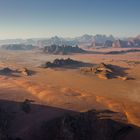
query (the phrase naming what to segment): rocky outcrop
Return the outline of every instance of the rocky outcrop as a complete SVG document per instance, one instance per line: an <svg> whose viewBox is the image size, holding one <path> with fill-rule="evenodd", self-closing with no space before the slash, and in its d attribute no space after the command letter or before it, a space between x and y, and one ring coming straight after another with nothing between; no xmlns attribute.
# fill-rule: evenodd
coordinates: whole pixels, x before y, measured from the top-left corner
<svg viewBox="0 0 140 140"><path fill-rule="evenodd" d="M79 53L86 53L86 51L82 49L77 46L74 46L76 47L61 45L63 46L55 45L50 45L52 46L48 46L44 47L43 51L44 53L53 54L63 54L67 55L65 54Z"/></svg>
<svg viewBox="0 0 140 140"><path fill-rule="evenodd" d="M23 75L28 76L30 75L30 71L26 68L23 68L19 70Z"/></svg>
<svg viewBox="0 0 140 140"><path fill-rule="evenodd" d="M116 40L112 43L112 47L115 48L121 48L121 44L120 40Z"/></svg>
<svg viewBox="0 0 140 140"><path fill-rule="evenodd" d="M9 68L10 67L6 67L0 70L0 74L4 74L2 75L6 74L4 75L8 74L11 74L15 71Z"/></svg>
<svg viewBox="0 0 140 140"><path fill-rule="evenodd" d="M128 140L128 136L129 138L129 140L133 140L130 136L132 131L133 133L134 127L123 122L121 122L123 117L117 118L121 120L117 120L113 119L116 115L117 113L108 110L102 111L97 111L93 110L88 112L82 113L78 113L75 115L65 115L61 117L54 119L48 122L44 122L39 132L38 131L39 136L34 137L38 140L85 140ZM140 135L136 138L139 139Z"/></svg>
<svg viewBox="0 0 140 140"><path fill-rule="evenodd" d="M62 67L76 67L80 66L79 67L84 65L86 64L79 61L77 61L69 58L67 59L56 59L52 62L47 62L43 65L41 66L44 68L56 68L59 67L57 68Z"/></svg>
<svg viewBox="0 0 140 140"><path fill-rule="evenodd" d="M5 75L16 76L20 76L20 74L27 76L31 75L31 71L26 68L18 69L12 69L8 67L0 69L0 75Z"/></svg>
<svg viewBox="0 0 140 140"><path fill-rule="evenodd" d="M1 49L2 47L2 49L11 50L31 50L36 48L36 47L32 45L18 44L9 44L7 45L2 45Z"/></svg>
<svg viewBox="0 0 140 140"><path fill-rule="evenodd" d="M113 41L111 40L107 40L104 44L104 48L111 48L113 43Z"/></svg>
<svg viewBox="0 0 140 140"><path fill-rule="evenodd" d="M85 73L94 74L98 76L99 78L103 79L107 79L118 78L123 80L127 80L129 79L126 75L125 77L123 73L122 75L122 70L121 73L119 69L118 71L115 67L116 66L110 65L108 63L108 65L104 63L101 63L93 67L86 68L82 68L81 71Z"/></svg>
<svg viewBox="0 0 140 140"><path fill-rule="evenodd" d="M115 48L139 48L140 46L140 39L136 38L132 39L124 40L116 40L112 43L112 47Z"/></svg>

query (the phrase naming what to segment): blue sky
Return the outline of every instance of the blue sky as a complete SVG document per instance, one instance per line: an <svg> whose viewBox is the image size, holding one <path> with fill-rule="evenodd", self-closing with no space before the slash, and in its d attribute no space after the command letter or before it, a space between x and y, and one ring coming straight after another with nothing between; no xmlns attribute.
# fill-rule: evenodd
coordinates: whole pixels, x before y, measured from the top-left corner
<svg viewBox="0 0 140 140"><path fill-rule="evenodd" d="M72 37L81 35L86 34L105 34L109 35L112 34L119 37L130 36L135 36L140 33L140 0L0 0L0 39L9 38L14 38L49 37L55 35L65 37Z"/></svg>

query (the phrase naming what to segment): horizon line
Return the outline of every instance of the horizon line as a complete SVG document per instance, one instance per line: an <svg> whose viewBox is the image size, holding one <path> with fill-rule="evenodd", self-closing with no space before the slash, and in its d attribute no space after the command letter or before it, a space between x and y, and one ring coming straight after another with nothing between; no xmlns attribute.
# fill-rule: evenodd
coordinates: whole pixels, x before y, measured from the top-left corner
<svg viewBox="0 0 140 140"><path fill-rule="evenodd" d="M0 40L11 40L9 39L14 40L19 39L23 40L32 39L49 39L55 37L62 38L66 39L67 38L71 39L81 37L86 35L93 36L100 35L104 36L104 35L108 37L111 36L113 36L115 38L133 38L139 36L140 34L135 35L131 36L133 35L129 36L115 36L112 34L99 34L101 33L93 34L87 34L89 33L85 34L72 36L67 37L65 36L54 35L45 37L17 37L11 38L13 37L9 38L0 38Z"/></svg>

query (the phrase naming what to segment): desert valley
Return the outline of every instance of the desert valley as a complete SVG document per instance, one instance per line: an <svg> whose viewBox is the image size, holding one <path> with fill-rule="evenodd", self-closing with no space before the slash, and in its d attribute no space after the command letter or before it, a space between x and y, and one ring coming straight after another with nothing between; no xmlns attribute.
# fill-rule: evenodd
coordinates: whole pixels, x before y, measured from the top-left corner
<svg viewBox="0 0 140 140"><path fill-rule="evenodd" d="M99 134L93 137L99 140L114 140L114 137L118 140L132 140L135 136L136 140L140 138L140 92L140 51L139 47L126 48L120 47L104 47L98 48L92 47L84 49L86 45L80 45L80 47L70 47L58 45L52 45L45 47L45 51L39 48L23 50L8 48L1 48L0 53L0 99L1 113L11 116L10 119L5 117L4 118L6 122L10 122L6 131L1 128L5 138L8 134L9 139L34 140L34 139L63 140L76 140L74 139L82 140L79 136L83 133L83 139L90 140L94 132ZM91 125L86 121L93 122L93 132L89 131L87 125ZM76 132L74 132L77 126L80 125L84 128ZM104 129L101 131L96 131L94 124L98 127ZM43 131L42 125L46 124ZM79 117L82 119L79 123ZM66 122L65 123L65 119L70 121ZM74 128L71 123L75 124ZM91 135L89 139L87 135ZM96 120L91 120L92 117ZM4 108L5 113L2 112Z"/></svg>
<svg viewBox="0 0 140 140"><path fill-rule="evenodd" d="M140 27L139 29L140 21L140 0L61 0L0 0L0 140L140 140Z"/></svg>

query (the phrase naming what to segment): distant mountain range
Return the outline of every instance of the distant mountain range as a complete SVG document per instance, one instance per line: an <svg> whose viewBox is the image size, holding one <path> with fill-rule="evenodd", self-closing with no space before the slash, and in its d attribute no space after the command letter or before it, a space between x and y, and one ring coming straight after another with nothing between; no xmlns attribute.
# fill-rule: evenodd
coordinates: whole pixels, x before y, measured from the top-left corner
<svg viewBox="0 0 140 140"><path fill-rule="evenodd" d="M2 45L1 47L2 49L11 50L32 50L38 47L28 44L30 45L20 44L9 44L7 45Z"/></svg>
<svg viewBox="0 0 140 140"><path fill-rule="evenodd" d="M90 35L86 34L84 35L79 37L71 38L64 38L56 36L55 37L47 38L35 38L27 39L12 39L0 40L0 45L4 48L5 45L14 44L20 44L29 45L38 46L38 48L44 48L46 46L57 45L61 46L63 45L74 46L78 45L79 47L90 48L98 48L102 47L106 48L110 47L121 48L131 48L136 47L136 48L140 47L140 35L137 36L137 37L121 39L116 38L112 35L108 36L99 34L97 35Z"/></svg>
<svg viewBox="0 0 140 140"><path fill-rule="evenodd" d="M115 37L111 36L113 35L108 36L104 35L94 35L96 36L86 34L84 35L79 37L71 38L64 38L56 36L49 38L37 38L33 39L35 38L27 39L10 39L0 40L0 45L11 44L30 44L39 46L43 47L41 46L55 45L53 44L58 45L71 45L73 46L81 44L89 44L95 41L98 43L103 43L107 40L111 40L111 41L115 40Z"/></svg>
<svg viewBox="0 0 140 140"><path fill-rule="evenodd" d="M115 39L112 35L110 36L102 35L98 35L92 36L94 35L89 35L85 34L85 35L79 37L71 38L61 38L56 36L48 39L44 39L38 40L37 45L41 47L51 45L68 45L72 46L81 45L88 45L96 41L97 43L101 43L102 44L107 40L109 40L114 41Z"/></svg>

